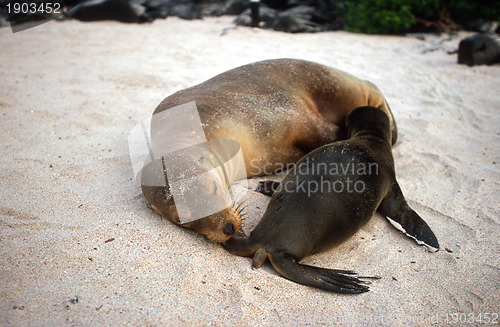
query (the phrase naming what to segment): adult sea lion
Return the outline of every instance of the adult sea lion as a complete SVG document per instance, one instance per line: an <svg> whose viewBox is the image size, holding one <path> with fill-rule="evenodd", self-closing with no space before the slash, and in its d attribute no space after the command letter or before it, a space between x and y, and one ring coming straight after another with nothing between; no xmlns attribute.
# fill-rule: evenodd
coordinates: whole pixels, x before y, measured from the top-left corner
<svg viewBox="0 0 500 327"><path fill-rule="evenodd" d="M232 253L244 256L253 256L252 266L257 269L268 259L279 274L295 282L334 292L347 293L360 293L368 291L368 285L351 271L325 269L297 263L303 258L314 253L342 243L368 222L377 210L383 215L399 224L409 236L435 249L439 248L438 241L429 227L407 203L396 180L391 145L391 132L390 121L385 113L372 107L361 107L350 113L346 121L349 139L320 147L301 159L284 179L274 194L262 219L248 237L235 236L227 241L223 246Z"/></svg>
<svg viewBox="0 0 500 327"><path fill-rule="evenodd" d="M237 141L241 146L248 177L267 175L296 163L302 156L323 145L345 138L345 131L342 124L348 113L358 107L369 105L379 109L388 115L391 127L389 131L393 144L397 138L397 128L391 111L383 95L375 85L342 71L323 65L303 60L289 59L278 59L258 62L232 69L195 86L177 92L164 99L154 111L153 116L172 108L192 101L196 103L206 139L228 139ZM169 220L182 226L194 229L216 242L224 242L234 234L241 226L240 210L236 209L236 205L228 201L227 209L186 225L181 222L168 187L158 187L142 183L143 194L154 210ZM207 192L217 190L226 185L220 183L221 176L214 176L213 186L207 188ZM153 138L158 131L152 127L151 133L153 149L159 141ZM142 177L154 174L147 167L143 170Z"/></svg>

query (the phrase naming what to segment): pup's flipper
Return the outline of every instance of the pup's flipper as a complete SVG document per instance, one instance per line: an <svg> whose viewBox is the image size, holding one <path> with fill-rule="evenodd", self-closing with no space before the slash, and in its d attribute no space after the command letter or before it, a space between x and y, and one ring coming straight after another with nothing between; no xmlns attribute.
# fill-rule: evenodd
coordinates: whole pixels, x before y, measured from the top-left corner
<svg viewBox="0 0 500 327"><path fill-rule="evenodd" d="M273 266L279 274L288 279L301 284L314 287L325 290L338 293L357 294L369 291L369 287L367 285L371 283L360 279L361 278L380 278L378 277L364 277L358 276L354 271L336 270L322 268L299 264L294 258L288 255L280 253L272 252L268 256Z"/></svg>
<svg viewBox="0 0 500 327"><path fill-rule="evenodd" d="M380 204L378 211L383 215L398 229L403 232L408 236L414 239L418 244L425 245L432 251L434 252L439 250L439 244L436 237L428 225L407 203L397 182L395 182L391 190Z"/></svg>
<svg viewBox="0 0 500 327"><path fill-rule="evenodd" d="M251 256L257 251L257 247L250 241L248 237L237 236L235 235L221 245L229 252L241 256Z"/></svg>

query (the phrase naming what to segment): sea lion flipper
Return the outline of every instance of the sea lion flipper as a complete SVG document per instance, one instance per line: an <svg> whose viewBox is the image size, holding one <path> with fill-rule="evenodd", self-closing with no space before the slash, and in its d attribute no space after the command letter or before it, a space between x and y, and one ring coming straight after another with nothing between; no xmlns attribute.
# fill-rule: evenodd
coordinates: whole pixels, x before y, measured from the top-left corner
<svg viewBox="0 0 500 327"><path fill-rule="evenodd" d="M258 248L252 243L248 237L234 236L224 243L221 244L225 249L231 253L241 256L251 256L256 252Z"/></svg>
<svg viewBox="0 0 500 327"><path fill-rule="evenodd" d="M267 196L271 197L275 192L279 186L280 182L268 180L264 181L260 181L255 191Z"/></svg>
<svg viewBox="0 0 500 327"><path fill-rule="evenodd" d="M369 291L368 282L360 280L355 272L351 271L328 269L299 264L293 257L282 253L272 252L267 254L273 266L279 274L288 279L304 285L310 286L329 291L338 293L357 294Z"/></svg>
<svg viewBox="0 0 500 327"><path fill-rule="evenodd" d="M435 235L428 225L407 203L397 182L394 182L392 189L379 206L378 210L382 214L398 229L403 232L408 236L414 239L418 244L425 245L432 251L434 252L439 250L439 244Z"/></svg>

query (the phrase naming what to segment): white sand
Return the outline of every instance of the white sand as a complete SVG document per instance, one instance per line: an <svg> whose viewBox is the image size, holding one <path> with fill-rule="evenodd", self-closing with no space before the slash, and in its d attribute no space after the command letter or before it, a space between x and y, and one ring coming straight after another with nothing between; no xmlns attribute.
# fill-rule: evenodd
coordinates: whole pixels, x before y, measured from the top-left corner
<svg viewBox="0 0 500 327"><path fill-rule="evenodd" d="M423 53L444 38L431 37L425 42L412 37L354 35L344 32L296 35L234 27L230 17L189 22L173 18L147 25L128 25L117 23L52 22L14 35L9 28L0 29L0 250L0 326L103 325L333 325L340 322L357 326L447 325L461 312L461 319L494 317L500 310L499 274L500 88L500 66L467 67L456 64L456 55L447 55L446 50L457 47L459 37L443 42L441 50ZM443 250L431 254L395 229L378 215L349 241L334 250L307 258L306 263L324 267L353 270L384 277L372 284L371 292L354 296L333 294L293 283L278 276L269 265L253 271L248 258L234 256L197 234L167 223L147 208L139 189L133 185L126 134L138 121L148 117L163 98L181 88L191 86L228 69L254 61L282 57L302 58L334 66L376 83L386 95L399 125L399 140L394 149L398 179L408 201L435 231ZM258 202L263 200L256 195L249 210L256 215ZM78 303L69 301L77 295Z"/></svg>

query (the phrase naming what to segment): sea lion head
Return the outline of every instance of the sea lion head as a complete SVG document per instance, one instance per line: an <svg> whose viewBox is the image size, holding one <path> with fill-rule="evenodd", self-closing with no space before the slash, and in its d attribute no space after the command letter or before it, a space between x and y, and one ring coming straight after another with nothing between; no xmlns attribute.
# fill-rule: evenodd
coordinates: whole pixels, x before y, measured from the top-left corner
<svg viewBox="0 0 500 327"><path fill-rule="evenodd" d="M196 231L205 236L213 242L222 243L226 242L228 240L241 228L242 222L240 211L234 206L232 205L227 208L214 214L208 216L185 224L181 224L179 225Z"/></svg>
<svg viewBox="0 0 500 327"><path fill-rule="evenodd" d="M388 115L383 111L378 108L369 106L362 106L364 107L359 107L352 111L346 118L345 123L349 139L355 136L369 135L377 136L391 143L392 137L391 124Z"/></svg>
<svg viewBox="0 0 500 327"><path fill-rule="evenodd" d="M141 175L141 187L145 198L152 209L163 217L180 226L194 230L217 243L223 243L233 236L242 227L242 215L240 206L228 198L227 183L224 173L219 169L211 169L206 165L202 164L202 160L197 160L195 166L197 175L204 177L197 181L196 192L190 195L189 202L183 205L182 201L174 201L174 196L167 178L165 167L161 165L161 161L152 163L144 168ZM206 215L200 215L206 207L211 212L216 212ZM192 191L187 183L186 192Z"/></svg>

